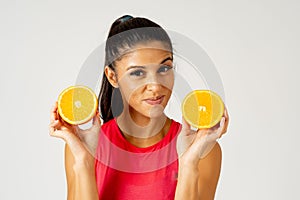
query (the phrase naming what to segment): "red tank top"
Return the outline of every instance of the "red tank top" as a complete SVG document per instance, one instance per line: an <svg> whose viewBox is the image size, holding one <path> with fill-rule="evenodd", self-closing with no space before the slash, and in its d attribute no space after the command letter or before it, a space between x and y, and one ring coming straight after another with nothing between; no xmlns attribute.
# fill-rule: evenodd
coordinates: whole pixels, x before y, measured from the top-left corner
<svg viewBox="0 0 300 200"><path fill-rule="evenodd" d="M99 199L104 200L169 200L174 199L177 181L178 165L178 157L176 149L176 144L177 136L180 130L181 124L173 120L172 120L170 128L168 132L162 140L151 146L144 148L139 148L131 144L125 139L120 131L115 118L103 124L101 128L95 159L95 168L97 187L98 187Z"/></svg>

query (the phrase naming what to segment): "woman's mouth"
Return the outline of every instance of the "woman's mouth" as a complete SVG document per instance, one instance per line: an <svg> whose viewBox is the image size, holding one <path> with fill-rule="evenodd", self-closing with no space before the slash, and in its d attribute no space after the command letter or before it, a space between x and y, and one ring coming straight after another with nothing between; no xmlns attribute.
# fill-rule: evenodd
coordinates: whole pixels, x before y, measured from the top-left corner
<svg viewBox="0 0 300 200"><path fill-rule="evenodd" d="M164 98L163 94L162 96L156 97L151 98L143 100L145 101L145 102L151 105L155 105L160 104L163 102Z"/></svg>

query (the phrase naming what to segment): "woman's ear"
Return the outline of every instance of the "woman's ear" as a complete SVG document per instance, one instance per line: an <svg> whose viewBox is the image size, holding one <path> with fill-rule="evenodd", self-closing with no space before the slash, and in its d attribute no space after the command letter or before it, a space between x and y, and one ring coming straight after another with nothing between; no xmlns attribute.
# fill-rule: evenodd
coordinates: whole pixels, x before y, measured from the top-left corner
<svg viewBox="0 0 300 200"><path fill-rule="evenodd" d="M115 71L110 68L109 66L105 66L105 74L108 80L113 87L117 88L119 87L118 84L116 75Z"/></svg>

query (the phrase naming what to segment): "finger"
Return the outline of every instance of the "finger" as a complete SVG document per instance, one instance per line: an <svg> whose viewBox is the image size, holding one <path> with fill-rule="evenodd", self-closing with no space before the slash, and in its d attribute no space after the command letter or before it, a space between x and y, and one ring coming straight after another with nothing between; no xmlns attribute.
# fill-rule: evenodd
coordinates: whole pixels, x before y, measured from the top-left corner
<svg viewBox="0 0 300 200"><path fill-rule="evenodd" d="M50 136L60 138L64 140L65 142L67 137L65 131L59 130L52 128L50 131Z"/></svg>
<svg viewBox="0 0 300 200"><path fill-rule="evenodd" d="M209 136L210 138L219 137L221 135L220 130L222 133L223 127L224 129L225 117L222 117L219 123L217 123L219 124L214 126L210 128L208 128L198 129L197 132L197 138L200 138L205 136Z"/></svg>
<svg viewBox="0 0 300 200"><path fill-rule="evenodd" d="M74 130L74 128L72 127L73 126L67 123L63 121L65 120L59 119L57 119L53 121L49 124L49 128L50 126L52 127L56 130L67 131Z"/></svg>
<svg viewBox="0 0 300 200"><path fill-rule="evenodd" d="M67 122L58 114L57 113L60 123L61 121L61 125L68 129L73 130L73 125Z"/></svg>
<svg viewBox="0 0 300 200"><path fill-rule="evenodd" d="M225 121L225 117L222 117L221 121L220 122L220 128L219 126L217 133L218 131L218 138L222 138L221 137L224 133Z"/></svg>
<svg viewBox="0 0 300 200"><path fill-rule="evenodd" d="M201 138L211 133L212 133L212 129L202 128L203 129L198 129L197 132L197 139Z"/></svg>
<svg viewBox="0 0 300 200"><path fill-rule="evenodd" d="M51 112L55 111L57 108L57 102L56 100L51 109Z"/></svg>
<svg viewBox="0 0 300 200"><path fill-rule="evenodd" d="M74 125L73 127L76 134L79 135L79 133L83 131L78 125Z"/></svg>
<svg viewBox="0 0 300 200"><path fill-rule="evenodd" d="M223 134L227 132L227 128L229 123L229 116L226 106L225 109L224 114L225 118L225 122L224 127Z"/></svg>
<svg viewBox="0 0 300 200"><path fill-rule="evenodd" d="M57 119L60 123L60 126L64 129L68 129L73 130L73 125L64 120L59 114L57 110Z"/></svg>
<svg viewBox="0 0 300 200"><path fill-rule="evenodd" d="M49 126L56 128L60 123L59 120L55 120L51 122Z"/></svg>
<svg viewBox="0 0 300 200"><path fill-rule="evenodd" d="M55 129L53 126L50 126L49 129L49 135L52 136L54 135Z"/></svg>
<svg viewBox="0 0 300 200"><path fill-rule="evenodd" d="M222 131L222 134L225 134L227 131L228 123L229 122L225 120L224 127Z"/></svg>
<svg viewBox="0 0 300 200"><path fill-rule="evenodd" d="M224 116L226 120L227 122L229 119L229 117L228 112L226 106L225 108L223 117Z"/></svg>
<svg viewBox="0 0 300 200"><path fill-rule="evenodd" d="M222 117L221 121L220 122L220 129L224 127L225 121L225 117Z"/></svg>
<svg viewBox="0 0 300 200"><path fill-rule="evenodd" d="M57 132L60 128L59 126L58 128L59 121L57 120L53 121L49 126L49 132L50 136L54 136L57 137Z"/></svg>
<svg viewBox="0 0 300 200"><path fill-rule="evenodd" d="M53 122L49 124L49 133L52 137L54 135L56 130L60 130L61 128L61 124L59 120L57 120L53 121Z"/></svg>
<svg viewBox="0 0 300 200"><path fill-rule="evenodd" d="M49 128L49 132L50 136L51 136L63 139L66 143L68 140L68 139L76 137L71 131L70 133L70 130L63 126L59 127L60 121L58 120L52 124L54 125L52 127L50 124Z"/></svg>
<svg viewBox="0 0 300 200"><path fill-rule="evenodd" d="M225 110L224 108L224 115L227 119L229 117L228 114L228 112L226 106L224 106Z"/></svg>
<svg viewBox="0 0 300 200"><path fill-rule="evenodd" d="M95 116L93 118L92 124L96 126L101 126L100 115L99 117L99 112L97 111Z"/></svg>
<svg viewBox="0 0 300 200"><path fill-rule="evenodd" d="M226 106L224 112L223 116L224 116L226 121L224 122L227 123L228 123L229 119L229 116Z"/></svg>
<svg viewBox="0 0 300 200"><path fill-rule="evenodd" d="M182 115L182 130L187 132L188 133L191 129L191 127L188 123L184 118Z"/></svg>
<svg viewBox="0 0 300 200"><path fill-rule="evenodd" d="M53 121L57 119L58 118L57 115L57 100L54 105L53 105L50 113L50 117L51 121Z"/></svg>

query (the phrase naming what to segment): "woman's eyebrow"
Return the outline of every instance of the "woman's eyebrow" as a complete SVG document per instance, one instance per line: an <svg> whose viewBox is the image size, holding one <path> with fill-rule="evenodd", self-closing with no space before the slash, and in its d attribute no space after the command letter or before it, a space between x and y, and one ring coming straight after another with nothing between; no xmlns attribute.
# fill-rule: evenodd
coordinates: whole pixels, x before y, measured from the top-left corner
<svg viewBox="0 0 300 200"><path fill-rule="evenodd" d="M140 68L144 69L147 67L143 66L130 66L125 70L127 71L133 68ZM168 57L166 58L163 60L162 60L160 64L162 64L167 61L169 60L173 61L173 58L172 57Z"/></svg>
<svg viewBox="0 0 300 200"><path fill-rule="evenodd" d="M134 68L140 68L145 69L147 67L143 66L131 66L126 69L127 71Z"/></svg>
<svg viewBox="0 0 300 200"><path fill-rule="evenodd" d="M168 57L164 59L160 64L162 64L167 61L169 60L173 61L173 57Z"/></svg>

